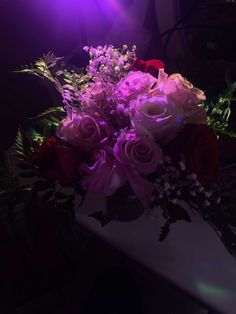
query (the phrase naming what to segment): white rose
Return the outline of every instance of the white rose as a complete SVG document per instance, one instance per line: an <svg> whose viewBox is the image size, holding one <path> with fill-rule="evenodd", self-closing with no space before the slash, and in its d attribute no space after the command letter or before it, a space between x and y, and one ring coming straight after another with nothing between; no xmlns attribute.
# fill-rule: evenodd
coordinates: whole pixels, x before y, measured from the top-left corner
<svg viewBox="0 0 236 314"><path fill-rule="evenodd" d="M186 120L186 122L196 124L206 124L207 120L205 110L198 105L206 99L205 95L203 91L193 86L193 84L183 77L178 73L173 74L169 76L162 70L160 70L159 73L157 88L155 92L157 94L165 94L168 98L169 102L173 102L182 106L183 107Z"/></svg>
<svg viewBox="0 0 236 314"><path fill-rule="evenodd" d="M131 102L131 109L130 113L131 121L134 129L136 130L137 134L146 136L156 141L160 144L166 144L173 139L184 124L185 117L183 107L173 102L168 102L168 98L164 95L151 97L147 96L141 97L138 99Z"/></svg>

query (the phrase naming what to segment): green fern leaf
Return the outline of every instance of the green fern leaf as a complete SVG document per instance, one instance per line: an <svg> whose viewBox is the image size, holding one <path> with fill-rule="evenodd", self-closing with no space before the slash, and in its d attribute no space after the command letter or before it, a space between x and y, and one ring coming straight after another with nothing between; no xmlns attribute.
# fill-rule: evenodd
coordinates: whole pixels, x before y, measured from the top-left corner
<svg viewBox="0 0 236 314"><path fill-rule="evenodd" d="M51 115L65 114L65 111L63 107L61 106L57 106L59 107L51 107L49 108L45 111L36 116L36 117L30 119L38 119L45 118Z"/></svg>
<svg viewBox="0 0 236 314"><path fill-rule="evenodd" d="M19 128L17 132L17 134L14 145L13 144L13 149L15 152L15 156L20 158L20 159L24 158L22 159L28 160L31 156L32 153L30 140L27 136L25 132L22 128Z"/></svg>

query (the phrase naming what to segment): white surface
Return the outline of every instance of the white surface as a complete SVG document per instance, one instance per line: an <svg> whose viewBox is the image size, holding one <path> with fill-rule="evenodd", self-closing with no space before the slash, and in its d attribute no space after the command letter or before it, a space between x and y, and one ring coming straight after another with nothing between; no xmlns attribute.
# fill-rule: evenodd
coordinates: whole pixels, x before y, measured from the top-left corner
<svg viewBox="0 0 236 314"><path fill-rule="evenodd" d="M209 225L203 221L198 214L191 212L192 223L182 222L178 222L171 226L171 232L165 241L160 243L158 239L160 228L163 222L161 216L153 218L145 214L135 221L129 222L117 222L113 221L104 227L101 227L100 223L87 215L104 208L104 199L93 196L89 196L82 207L78 210L77 217L78 222L93 233L100 237L125 254L153 272L162 276L188 293L204 304L213 308L221 313L230 314L236 314L236 262L226 249Z"/></svg>

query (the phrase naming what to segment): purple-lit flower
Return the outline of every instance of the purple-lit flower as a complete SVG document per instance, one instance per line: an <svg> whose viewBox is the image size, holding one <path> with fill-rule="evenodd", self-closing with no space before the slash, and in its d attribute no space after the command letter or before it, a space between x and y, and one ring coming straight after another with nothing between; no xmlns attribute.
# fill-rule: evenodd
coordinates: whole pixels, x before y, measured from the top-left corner
<svg viewBox="0 0 236 314"><path fill-rule="evenodd" d="M110 126L106 121L102 120L98 117L94 117L90 115L77 113L73 113L70 115L68 114L66 118L62 120L58 128L57 135L70 143L75 146L85 150L86 151L90 151L99 147L105 146L110 141L112 134L112 130Z"/></svg>
<svg viewBox="0 0 236 314"><path fill-rule="evenodd" d="M116 190L124 184L126 180L126 176L124 168L114 157L113 152L111 147L107 146L102 149L95 151L92 157L92 164L91 166L85 163L79 168L81 172L83 177L82 184L87 191L105 196L109 196L116 192Z"/></svg>
<svg viewBox="0 0 236 314"><path fill-rule="evenodd" d="M101 107L101 106L106 99L106 95L108 94L109 90L108 85L105 86L103 83L98 81L99 82L94 82L89 84L86 88L81 89L81 91L79 93L79 102L80 100L82 106L86 108L86 107L91 109L93 106L93 108L97 108Z"/></svg>
<svg viewBox="0 0 236 314"><path fill-rule="evenodd" d="M151 139L156 141L161 144L166 144L175 137L178 132L182 127L184 123L184 110L182 106L174 102L168 100L167 96L163 95L154 97L144 96L139 98L131 102L130 106L130 110L131 122L138 135L146 136Z"/></svg>
<svg viewBox="0 0 236 314"><path fill-rule="evenodd" d="M115 89L115 92L120 102L125 104L128 105L131 100L135 99L140 95L145 94L152 93L152 88L157 82L156 78L151 75L147 73L144 73L140 71L131 71L127 76L118 83Z"/></svg>
<svg viewBox="0 0 236 314"><path fill-rule="evenodd" d="M153 142L146 138L138 135L136 133L134 130L131 130L126 133L122 132L118 138L114 148L114 152L115 156L119 162L134 169L134 170L143 175L147 175L155 171L158 166L162 160L162 153L160 147L157 143Z"/></svg>
<svg viewBox="0 0 236 314"><path fill-rule="evenodd" d="M118 138L116 143L114 147L114 154L116 159L125 167L126 173L127 178L133 190L142 203L145 208L149 207L150 198L153 190L152 183L146 180L145 176L154 172L162 161L162 152L159 145L156 143L151 141L145 137L141 137L136 134L134 130L131 130L126 133L122 132Z"/></svg>
<svg viewBox="0 0 236 314"><path fill-rule="evenodd" d="M126 45L121 49L114 48L112 45L106 45L104 46L98 46L97 48L91 47L84 47L84 50L89 54L90 58L90 62L87 68L87 72L91 77L93 81L113 82L114 83L118 81L127 74L128 70L130 70L132 64L136 58L135 53L135 47L130 51Z"/></svg>
<svg viewBox="0 0 236 314"><path fill-rule="evenodd" d="M186 122L194 124L206 124L207 121L206 116L206 111L198 105L206 99L205 95L203 91L195 87L188 81L178 73L173 74L169 76L162 70L160 70L158 80L158 88L157 93L165 94L171 102L181 105L184 110L185 118L186 118Z"/></svg>
<svg viewBox="0 0 236 314"><path fill-rule="evenodd" d="M146 60L147 61L143 60L137 58L132 66L132 70L135 71L141 71L147 73L149 73L155 77L158 77L158 74L160 69L164 69L164 62L160 60L156 59Z"/></svg>

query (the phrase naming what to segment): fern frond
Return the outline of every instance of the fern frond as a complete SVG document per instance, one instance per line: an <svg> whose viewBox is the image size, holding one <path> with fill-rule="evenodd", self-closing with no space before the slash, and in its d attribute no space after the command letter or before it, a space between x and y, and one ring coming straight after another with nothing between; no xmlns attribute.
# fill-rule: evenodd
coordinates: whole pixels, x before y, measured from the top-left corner
<svg viewBox="0 0 236 314"><path fill-rule="evenodd" d="M51 69L52 68L56 66L59 60L64 59L60 57L56 57L52 52L47 52L49 53L45 54L35 62L34 66L30 67L27 66L20 70L14 72L19 73L25 73L33 75L41 78L45 78L52 82L55 86L57 90L62 94L63 90L62 86L57 78L56 79L57 74L52 74Z"/></svg>
<svg viewBox="0 0 236 314"><path fill-rule="evenodd" d="M35 120L38 119L45 118L52 115L56 115L65 113L65 111L63 107L61 106L57 107L51 107L46 110L35 117L34 118L30 118ZM56 117L51 117L54 118Z"/></svg>
<svg viewBox="0 0 236 314"><path fill-rule="evenodd" d="M13 149L15 157L21 160L28 160L32 154L31 145L30 141L25 132L22 128L19 128L17 132L17 133L14 145L13 144Z"/></svg>

